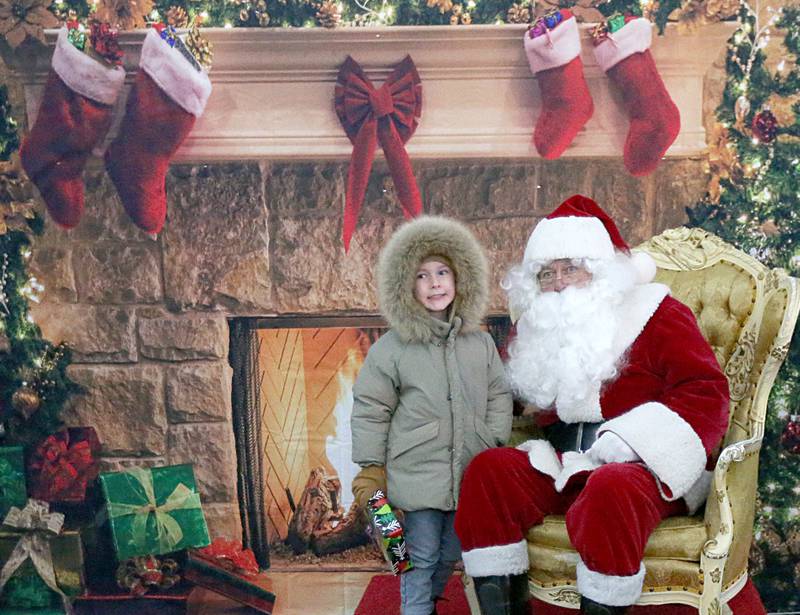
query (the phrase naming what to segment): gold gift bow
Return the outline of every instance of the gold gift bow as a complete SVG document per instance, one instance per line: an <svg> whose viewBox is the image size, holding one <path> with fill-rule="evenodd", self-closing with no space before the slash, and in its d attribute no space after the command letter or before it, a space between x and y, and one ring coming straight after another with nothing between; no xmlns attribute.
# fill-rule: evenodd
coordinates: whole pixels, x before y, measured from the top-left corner
<svg viewBox="0 0 800 615"><path fill-rule="evenodd" d="M50 589L54 591L61 597L66 615L73 615L71 601L57 585L48 534L59 535L64 522L64 515L60 513L49 513L49 503L38 500L29 499L24 509L21 510L17 507L11 507L3 522L4 525L23 531L22 535L0 573L0 594L13 573L29 558L36 571Z"/></svg>
<svg viewBox="0 0 800 615"><path fill-rule="evenodd" d="M107 506L107 514L111 519L134 515L131 532L135 540L144 540L146 534L147 520L152 512L155 516L156 529L158 536L158 544L163 553L173 551L183 538L183 533L179 524L169 513L176 510L201 508L199 494L193 491L183 483L179 483L163 504L158 505L155 498L152 474L150 470L138 467L133 467L124 471L141 484L148 502L145 505L109 502Z"/></svg>

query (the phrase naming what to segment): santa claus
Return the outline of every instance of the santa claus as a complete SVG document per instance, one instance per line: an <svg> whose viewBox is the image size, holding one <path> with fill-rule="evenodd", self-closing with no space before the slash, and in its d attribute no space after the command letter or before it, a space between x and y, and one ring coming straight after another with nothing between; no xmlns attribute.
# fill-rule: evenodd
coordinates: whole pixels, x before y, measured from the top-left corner
<svg viewBox="0 0 800 615"><path fill-rule="evenodd" d="M663 518L696 510L703 502L710 486L709 457L722 441L728 423L729 385L689 308L669 296L668 287L651 282L656 266L645 254L632 254L610 217L591 199L578 195L569 198L535 227L529 239L522 263L511 271L504 282L512 314L518 315L516 337L509 347L508 377L518 396L535 407L548 440L531 440L518 447L485 450L472 461L464 475L455 523L462 544L465 571L474 578L483 614L526 614L528 554L524 533L550 514L564 514L570 539L578 552L577 581L582 613L615 614L636 602L642 590L645 571L642 561L646 540Z"/></svg>

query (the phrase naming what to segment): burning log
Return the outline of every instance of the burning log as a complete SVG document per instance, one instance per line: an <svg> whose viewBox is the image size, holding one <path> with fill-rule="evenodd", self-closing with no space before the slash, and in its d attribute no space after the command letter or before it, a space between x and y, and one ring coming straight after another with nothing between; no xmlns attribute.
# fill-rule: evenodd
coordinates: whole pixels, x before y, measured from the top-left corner
<svg viewBox="0 0 800 615"><path fill-rule="evenodd" d="M340 496L341 484L337 477L327 477L323 467L316 467L312 471L297 504L293 509L293 514L289 524L287 542L295 554L302 554L310 548L317 555L325 555L338 552L368 543L368 538L365 531L365 521L362 511L354 505L346 515L340 504Z"/></svg>

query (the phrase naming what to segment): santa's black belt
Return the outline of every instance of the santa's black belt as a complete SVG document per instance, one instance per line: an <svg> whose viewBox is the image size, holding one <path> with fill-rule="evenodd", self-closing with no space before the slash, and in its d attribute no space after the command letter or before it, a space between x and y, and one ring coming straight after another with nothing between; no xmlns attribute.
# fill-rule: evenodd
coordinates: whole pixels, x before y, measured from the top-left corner
<svg viewBox="0 0 800 615"><path fill-rule="evenodd" d="M593 423L588 422L566 423L560 421L545 428L545 434L548 440L558 452L566 452L570 451L581 452L588 450L597 439L599 429L603 423L602 421Z"/></svg>

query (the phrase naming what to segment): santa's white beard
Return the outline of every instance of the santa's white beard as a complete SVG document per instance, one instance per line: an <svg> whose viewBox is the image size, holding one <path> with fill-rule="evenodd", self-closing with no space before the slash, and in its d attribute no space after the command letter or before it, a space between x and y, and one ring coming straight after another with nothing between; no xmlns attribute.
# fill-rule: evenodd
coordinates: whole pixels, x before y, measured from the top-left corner
<svg viewBox="0 0 800 615"><path fill-rule="evenodd" d="M542 293L534 289L525 310L517 323L517 336L510 346L507 372L512 388L523 399L544 410L554 405L560 417L570 422L582 420L601 420L599 405L599 394L602 383L617 376L620 357L613 344L622 318L620 306L633 281L626 276L613 275L602 279L598 270L593 281L584 288L569 287L563 291Z"/></svg>

